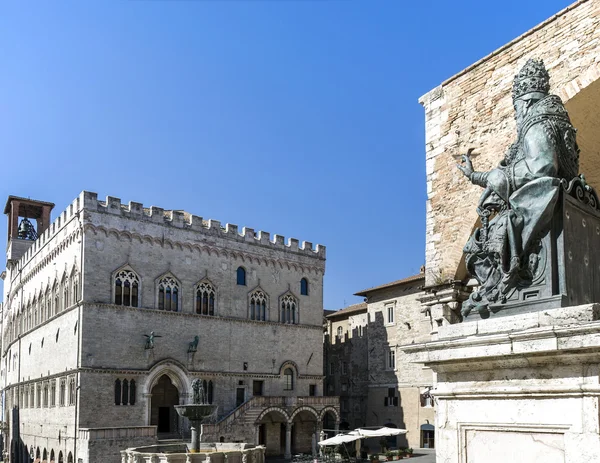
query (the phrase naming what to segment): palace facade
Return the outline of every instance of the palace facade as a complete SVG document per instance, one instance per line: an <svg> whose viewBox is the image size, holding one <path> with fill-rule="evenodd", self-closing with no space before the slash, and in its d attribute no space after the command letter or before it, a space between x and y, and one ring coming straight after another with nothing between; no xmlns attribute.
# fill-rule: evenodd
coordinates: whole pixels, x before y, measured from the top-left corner
<svg viewBox="0 0 600 463"><path fill-rule="evenodd" d="M186 439L188 423L177 415L173 406L191 402L191 380L202 379L209 401L218 407L212 424L204 426L204 440L242 441L266 445L268 455L311 451L312 434L318 434L324 420L340 423L338 398L323 396L322 323L325 247L276 235L209 220L181 211L150 207L132 201L126 205L112 196L101 202L95 193L83 192L50 224L51 203L9 196L5 211L9 218L7 260L4 282L2 353L3 420L8 427L6 442L12 461L21 460L26 452L36 461L79 462L84 463L120 461L119 451L128 447L153 444L165 438Z"/></svg>

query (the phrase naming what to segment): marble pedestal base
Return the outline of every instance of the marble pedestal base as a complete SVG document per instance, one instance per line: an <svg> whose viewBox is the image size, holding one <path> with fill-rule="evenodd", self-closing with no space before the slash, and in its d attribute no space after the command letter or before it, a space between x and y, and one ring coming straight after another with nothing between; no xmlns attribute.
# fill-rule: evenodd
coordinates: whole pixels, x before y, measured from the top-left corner
<svg viewBox="0 0 600 463"><path fill-rule="evenodd" d="M600 304L561 308L440 327L436 341L403 347L415 362L422 363L434 370L436 379L434 392L436 411L435 441L437 461L441 463L493 463L497 462L526 463L575 463L600 462Z"/></svg>

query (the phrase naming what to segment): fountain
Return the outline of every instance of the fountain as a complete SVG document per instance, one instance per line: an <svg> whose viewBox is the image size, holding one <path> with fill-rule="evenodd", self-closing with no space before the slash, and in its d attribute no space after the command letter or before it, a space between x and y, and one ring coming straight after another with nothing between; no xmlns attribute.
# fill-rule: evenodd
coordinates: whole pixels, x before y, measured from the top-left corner
<svg viewBox="0 0 600 463"><path fill-rule="evenodd" d="M243 443L230 443L218 442L201 444L202 429L201 424L205 418L215 413L216 405L206 404L206 396L200 380L196 379L192 381L193 397L193 404L174 406L180 416L188 418L192 433L191 444L176 443L172 444L162 444L131 448L121 451L121 463L139 462L190 463L265 463L265 446Z"/></svg>
<svg viewBox="0 0 600 463"><path fill-rule="evenodd" d="M201 424L204 419L215 412L217 406L206 403L206 395L201 380L195 378L192 382L193 396L193 403L184 405L176 405L175 409L180 416L185 417L190 421L191 435L191 443L189 447L190 452L195 453L199 453L202 431Z"/></svg>

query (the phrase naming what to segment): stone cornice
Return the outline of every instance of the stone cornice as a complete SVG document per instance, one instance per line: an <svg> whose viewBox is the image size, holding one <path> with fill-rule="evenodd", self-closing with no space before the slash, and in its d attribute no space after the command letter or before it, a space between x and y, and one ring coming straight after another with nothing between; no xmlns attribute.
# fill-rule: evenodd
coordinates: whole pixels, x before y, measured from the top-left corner
<svg viewBox="0 0 600 463"><path fill-rule="evenodd" d="M314 260L320 265L307 265L288 259L264 257L252 252L227 249L226 247L221 246L214 242L210 244L190 241L183 241L171 240L167 238L148 235L144 235L126 230L121 230L114 228L107 228L103 226L97 226L89 222L84 225L84 232L90 231L96 235L101 233L106 237L113 235L119 240L138 241L140 244L145 242L153 246L168 247L182 251L185 249L191 252L205 253L209 255L225 256L234 260L268 266L291 269L307 273L324 274L324 259ZM307 257L303 253L302 257Z"/></svg>
<svg viewBox="0 0 600 463"><path fill-rule="evenodd" d="M237 323L250 324L264 326L270 326L296 328L322 331L322 325L292 324L284 323L273 321L260 321L243 318L205 315L187 312L175 312L157 309L149 307L133 307L102 303L83 303L87 306L94 306L121 311L126 310L130 311L149 312L162 315L176 317L188 317L210 319Z"/></svg>

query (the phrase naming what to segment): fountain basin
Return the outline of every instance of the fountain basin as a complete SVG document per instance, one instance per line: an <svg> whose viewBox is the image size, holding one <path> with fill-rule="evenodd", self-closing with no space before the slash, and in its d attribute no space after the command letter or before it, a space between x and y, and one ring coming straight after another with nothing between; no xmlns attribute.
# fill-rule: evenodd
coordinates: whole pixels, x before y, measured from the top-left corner
<svg viewBox="0 0 600 463"><path fill-rule="evenodd" d="M205 418L213 413L217 406L208 404L187 404L185 405L175 405L174 407L179 415L187 418L191 421L201 421Z"/></svg>

